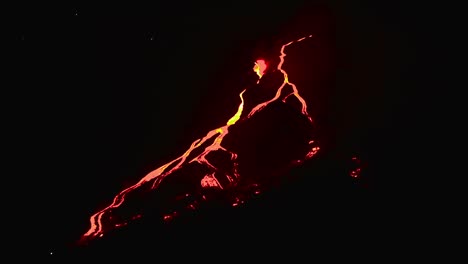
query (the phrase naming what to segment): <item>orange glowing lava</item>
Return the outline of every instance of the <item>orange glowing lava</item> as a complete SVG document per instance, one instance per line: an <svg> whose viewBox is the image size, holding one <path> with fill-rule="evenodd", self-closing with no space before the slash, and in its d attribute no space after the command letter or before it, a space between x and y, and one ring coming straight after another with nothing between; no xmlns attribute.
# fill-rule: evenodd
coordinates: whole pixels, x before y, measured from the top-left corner
<svg viewBox="0 0 468 264"><path fill-rule="evenodd" d="M111 213L113 209L118 208L125 201L126 195L142 186L144 184L152 182L152 189L156 189L160 184L164 178L182 167L184 164L196 162L205 165L213 171L215 171L204 176L200 183L202 187L206 187L223 189L223 187L215 175L217 168L211 164L206 158L209 153L213 151L220 150L229 153L234 164L238 155L228 150L221 145L223 138L229 133L229 127L235 124L239 121L243 113L244 103L243 95L246 90L244 89L239 95L241 101L235 114L229 119L225 125L210 131L203 137L194 141L188 149L182 155L152 171L142 178L135 184L123 190L115 196L111 204L97 212L90 217L90 228L83 236L83 238L103 237L105 227L103 223L103 217ZM272 102L280 98L283 89L286 85L290 85L293 91L282 100L284 103L289 96L293 95L299 100L302 105L302 114L306 116L311 123L313 119L308 115L306 102L299 94L297 87L289 81L287 72L282 68L286 54L284 50L288 46L296 42L312 37L312 35L287 43L281 47L280 56L280 62L276 68L285 76L283 82L277 91L275 97L268 101L256 105L245 118L249 118ZM256 61L253 69L259 77L257 84L264 74L267 66L265 61L260 59ZM212 139L212 143L205 147L202 152L190 160L187 160L194 150L199 148L206 143L211 142ZM310 141L311 149L303 159L308 159L315 155L320 148L317 146L312 147L313 141ZM240 176L235 169L233 175L226 175L230 182L234 181ZM164 220L168 220L172 218L174 214L162 216ZM113 224L113 226L122 226L126 223ZM235 202L232 206L237 206L240 202Z"/></svg>
<svg viewBox="0 0 468 264"><path fill-rule="evenodd" d="M281 68L284 63L284 59L286 55L284 50L288 46L296 42L299 42L311 37L313 36L309 34L309 36L301 38L295 41L292 41L288 43L283 45L280 52L281 53L280 58L280 62L276 68L283 74L284 78L282 85L278 89L275 96L271 100L261 103L254 107L248 115L249 118L254 114L259 111L272 102L276 100L281 96L283 88L287 85L291 85L293 92L284 97L282 101L285 102L289 96L293 95L301 102L302 106L302 114L308 117L308 118L312 123L312 119L307 111L307 105L304 99L300 96L297 88L295 84L291 83L289 80L288 75L284 69Z"/></svg>
<svg viewBox="0 0 468 264"><path fill-rule="evenodd" d="M258 84L261 78L264 74L267 67L265 60L260 59L256 61L253 69L257 74L259 76L259 80L257 82Z"/></svg>

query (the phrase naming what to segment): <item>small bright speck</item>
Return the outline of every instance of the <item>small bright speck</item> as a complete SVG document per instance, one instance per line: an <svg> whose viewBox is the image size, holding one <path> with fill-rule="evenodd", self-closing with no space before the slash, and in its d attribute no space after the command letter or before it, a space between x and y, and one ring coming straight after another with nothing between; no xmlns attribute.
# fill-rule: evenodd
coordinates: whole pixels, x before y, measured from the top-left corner
<svg viewBox="0 0 468 264"><path fill-rule="evenodd" d="M50 252L50 255L53 255L53 252Z"/></svg>

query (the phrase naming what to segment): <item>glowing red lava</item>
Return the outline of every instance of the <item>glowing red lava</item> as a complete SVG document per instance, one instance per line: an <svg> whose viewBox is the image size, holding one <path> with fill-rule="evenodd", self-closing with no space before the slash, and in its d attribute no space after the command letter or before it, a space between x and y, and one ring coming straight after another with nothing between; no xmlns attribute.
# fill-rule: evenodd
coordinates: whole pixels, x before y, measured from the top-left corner
<svg viewBox="0 0 468 264"><path fill-rule="evenodd" d="M264 60L260 59L258 59L255 63L253 70L256 72L259 77L259 79L257 82L258 84L261 78L264 74L267 67L266 62Z"/></svg>
<svg viewBox="0 0 468 264"><path fill-rule="evenodd" d="M151 189L157 189L160 184L165 178L181 168L184 164L193 163L198 163L210 168L212 172L205 175L201 180L200 185L205 188L224 188L217 176L217 168L208 161L207 156L210 153L216 151L222 151L229 154L234 165L234 171L229 175L225 175L231 182L235 182L240 176L236 169L237 154L229 150L222 146L222 141L229 132L229 127L235 124L241 119L244 108L244 100L243 95L246 90L244 89L239 95L241 101L235 114L223 126L210 130L204 137L195 140L187 150L182 155L152 171L142 178L135 184L123 190L115 196L111 204L95 213L90 218L90 229L83 235L83 239L103 236L106 230L126 225L128 222L121 222L108 225L103 219L112 218L112 211L123 204L128 194L146 184L151 184ZM282 46L280 52L280 61L276 69L283 74L283 81L273 98L257 105L243 118L248 119L271 103L278 100L281 97L283 88L287 85L292 88L292 92L281 100L285 103L288 96L293 96L297 98L302 105L302 109L301 113L308 118L309 122L313 122L307 111L307 105L305 101L299 94L297 87L289 80L288 75L282 67L284 63L285 53L285 48L292 44L313 37L310 35L290 42ZM267 66L265 60L259 60L256 61L253 69L259 77L257 84L265 73ZM320 148L314 144L314 141L309 141L310 150L301 161L308 159L314 156ZM189 160L189 157L193 151L207 144L208 144L199 154ZM177 213L169 214L163 216L163 220L171 220ZM231 204L235 207L243 201L238 201ZM130 220L141 217L138 215L128 220Z"/></svg>

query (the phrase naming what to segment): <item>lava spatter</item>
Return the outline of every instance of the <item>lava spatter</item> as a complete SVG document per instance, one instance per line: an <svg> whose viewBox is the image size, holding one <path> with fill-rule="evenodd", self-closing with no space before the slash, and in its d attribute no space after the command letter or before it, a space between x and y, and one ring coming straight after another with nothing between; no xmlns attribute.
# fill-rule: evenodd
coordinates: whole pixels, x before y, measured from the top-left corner
<svg viewBox="0 0 468 264"><path fill-rule="evenodd" d="M361 161L357 156L353 156L351 159L352 161L353 167L350 171L349 175L353 178L360 178L361 176L362 168Z"/></svg>
<svg viewBox="0 0 468 264"><path fill-rule="evenodd" d="M259 77L257 83L257 85L264 74L267 67L265 60L259 59L255 62L255 64L253 69Z"/></svg>
<svg viewBox="0 0 468 264"><path fill-rule="evenodd" d="M192 163L196 163L206 166L210 171L200 181L201 188L216 188L222 190L228 185L234 185L241 176L238 172L237 167L237 154L229 150L222 146L223 139L229 132L229 128L241 120L244 109L244 97L245 88L239 95L241 101L235 114L227 121L225 125L211 130L203 137L194 141L191 145L182 155L152 171L142 178L135 184L123 190L115 196L111 204L95 213L90 218L90 228L82 237L82 239L89 239L103 236L106 231L118 227L127 225L127 221L109 224L104 221L105 216L110 219L113 211L122 205L129 194L145 185L150 184L152 190L157 189L165 178L173 174L187 164ZM299 100L302 105L301 113L312 123L312 119L307 111L307 105L304 99L300 95L296 85L290 82L286 71L282 67L285 61L285 48L292 44L313 37L310 35L282 45L280 52L280 61L276 69L281 72L283 76L283 82L277 90L276 95L270 100L260 103L254 107L250 111L243 119L248 119L281 97L283 88L288 85L292 88L292 92L284 97L281 102L285 103L288 97L294 96ZM221 172L219 168L211 163L207 158L208 154L213 153L219 151L228 153L233 164L233 170L230 172ZM258 76L257 85L265 73L268 66L265 60L260 59L255 62L253 69ZM313 140L309 142L310 147L310 151L304 156L302 160L308 159L312 157L320 150ZM162 216L165 221L169 220L176 216L176 212ZM237 206L243 203L237 196L231 206ZM194 150L200 149L201 153L192 158L188 158L194 155ZM216 176L221 174L228 180L223 182ZM188 204L188 208L195 208L193 204ZM139 213L137 217L130 218L129 220L135 219L141 217ZM259 193L259 189L255 189L255 194ZM201 196L205 199L205 195Z"/></svg>

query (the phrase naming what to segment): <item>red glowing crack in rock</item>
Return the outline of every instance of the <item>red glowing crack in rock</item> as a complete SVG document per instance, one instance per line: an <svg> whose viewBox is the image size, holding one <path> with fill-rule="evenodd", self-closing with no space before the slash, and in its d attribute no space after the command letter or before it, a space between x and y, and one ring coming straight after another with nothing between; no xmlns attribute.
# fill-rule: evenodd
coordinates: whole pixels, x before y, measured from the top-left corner
<svg viewBox="0 0 468 264"><path fill-rule="evenodd" d="M144 184L153 181L152 185L152 189L156 189L165 177L177 170L181 168L183 164L196 162L204 165L216 171L216 167L209 162L206 157L211 152L219 150L229 153L235 166L238 164L235 162L237 155L223 147L221 144L224 137L228 134L230 126L235 124L240 119L243 112L244 104L244 100L243 95L246 90L245 88L239 95L241 102L235 115L230 118L225 125L210 131L203 137L194 141L184 154L152 171L142 178L135 184L123 190L115 196L111 204L94 214L90 218L90 229L83 235L82 239L103 236L104 232L103 216L110 213L123 204L127 195L140 187ZM276 69L283 74L283 82L272 99L256 105L245 118L248 119L261 110L269 104L279 99L283 88L287 85L291 86L293 91L281 100L285 103L287 98L293 95L299 100L302 105L302 113L312 123L312 119L307 112L307 105L304 99L300 96L296 85L290 82L287 73L282 67L286 55L284 49L295 42L299 42L311 37L312 35L289 42L281 47L280 56L280 61ZM209 173L203 177L200 183L202 187L214 187L224 189L220 182L216 177L214 173ZM253 69L259 77L257 83L259 83L267 68L266 62L260 59L256 61ZM191 153L212 138L214 138L213 142L209 145L198 155L192 159L187 161L188 158ZM316 154L319 149L319 146L315 146L305 155L304 160L310 158ZM234 169L234 174L227 177L231 182L240 177L235 167ZM127 225L127 222L112 225L116 227ZM141 215L136 215L131 220L141 217ZM167 215L163 219L171 218L173 216ZM312 145L314 141L308 143ZM238 205L235 202L233 206Z"/></svg>

